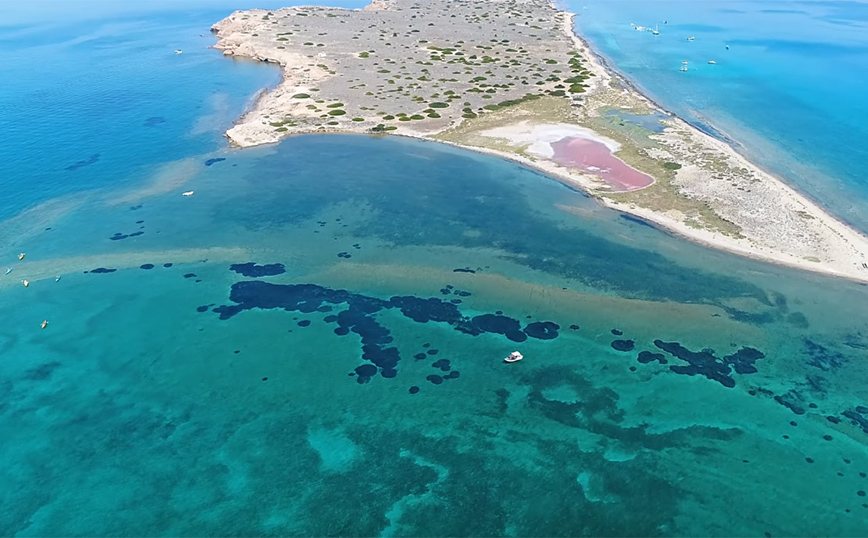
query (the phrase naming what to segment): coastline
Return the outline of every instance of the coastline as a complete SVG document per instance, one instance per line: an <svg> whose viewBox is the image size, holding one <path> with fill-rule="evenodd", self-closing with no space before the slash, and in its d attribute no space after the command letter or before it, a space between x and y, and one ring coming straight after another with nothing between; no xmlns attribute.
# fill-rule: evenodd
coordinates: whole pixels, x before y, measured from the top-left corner
<svg viewBox="0 0 868 538"><path fill-rule="evenodd" d="M719 229L674 208L644 207L641 199L622 199L587 174L527 154L524 147L498 139L496 144L488 140L481 142L485 131L473 133L477 140L469 142L451 134L477 122L476 116L420 129L402 126L389 134L435 141L503 158L532 168L594 197L604 206L652 222L677 235L700 244L762 261L859 281L868 281L868 238L827 212L823 207L750 161L736 149L737 142L721 139L682 119L641 92L637 86L611 66L574 28L574 14L552 7L556 24L582 60L584 68L594 74L587 78L587 96L582 96L581 104L586 105L603 94L616 96L616 106L626 109L646 107L666 115L664 135L647 137L664 145L657 153L672 156L674 147L689 157L691 143L704 152L713 152L712 164L727 163L750 174L744 178L752 188L736 187L743 192L761 189L763 197L754 196L742 205L742 195L721 181L709 186L707 170L687 164L669 179L670 189L699 205L704 203L720 222L735 225L736 230ZM272 91L262 93L253 107L225 135L236 148L273 143L288 135L310 133L371 133L371 125L320 125L314 128L297 128L241 140L237 134L256 119L268 118L266 111L290 91L304 90L305 86L280 87L297 81L289 80L290 69L298 69L299 61L287 62L287 56L265 54L251 47L244 51L244 40L233 47L226 44L227 36L221 34L223 20L212 28L220 39L214 47L228 55L249 57L255 60L281 64L282 80ZM328 71L309 77L314 83L322 82L336 73ZM374 3L374 10L392 10L394 1ZM583 120L598 121L592 111ZM588 127L584 121L573 121L577 126ZM551 118L542 118L544 125L551 123ZM496 117L500 112L494 112L487 117ZM706 200L714 200L714 207Z"/></svg>
<svg viewBox="0 0 868 538"><path fill-rule="evenodd" d="M615 62L594 47L589 40L576 32L576 37L610 75L630 90L644 97L661 113L673 118L679 119L700 132L727 145L747 161L764 173L791 187L799 195L806 198L840 223L864 235L862 231L849 223L844 216L834 212L832 208L810 194L797 189L777 172L763 164L754 160L746 150L745 145L695 110L689 112L695 119L684 118L664 106L651 94L650 90L642 87L640 83L631 79L629 75L619 69Z"/></svg>

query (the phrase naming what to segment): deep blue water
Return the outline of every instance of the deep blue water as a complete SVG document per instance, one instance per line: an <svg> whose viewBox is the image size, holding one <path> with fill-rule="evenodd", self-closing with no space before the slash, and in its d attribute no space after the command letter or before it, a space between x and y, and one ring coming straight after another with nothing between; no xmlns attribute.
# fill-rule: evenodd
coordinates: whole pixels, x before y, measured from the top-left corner
<svg viewBox="0 0 868 538"><path fill-rule="evenodd" d="M3 156L0 180L0 269L0 332L0 536L661 536L866 535L868 531L868 384L868 287L755 262L683 241L637 219L627 219L544 175L507 161L430 142L390 137L324 135L293 137L271 147L229 150L221 135L257 90L278 80L274 69L226 59L211 49L207 28L241 3L212 3L111 4L110 11L75 13L59 2L53 19L4 9L0 40L8 54L1 85ZM500 359L518 348L527 358L507 366Z"/></svg>
<svg viewBox="0 0 868 538"><path fill-rule="evenodd" d="M602 55L665 108L695 123L710 125L709 131L733 140L742 153L824 205L840 217L868 232L865 209L868 197L868 98L868 3L863 0L782 2L778 0L722 1L569 0L567 7L578 15L576 27ZM658 36L631 28L630 23L660 30ZM680 72L681 61L688 61L689 72Z"/></svg>

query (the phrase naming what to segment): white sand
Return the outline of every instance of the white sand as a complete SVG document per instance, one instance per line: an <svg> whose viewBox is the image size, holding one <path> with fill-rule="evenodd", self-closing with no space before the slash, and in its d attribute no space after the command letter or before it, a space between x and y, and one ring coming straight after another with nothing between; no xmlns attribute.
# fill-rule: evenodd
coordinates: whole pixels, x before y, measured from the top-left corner
<svg viewBox="0 0 868 538"><path fill-rule="evenodd" d="M619 150L621 146L618 142L602 136L587 128L568 124L533 124L523 121L516 124L484 131L480 134L489 137L507 139L512 146L527 146L526 151L533 155L548 159L552 158L554 154L551 144L566 138L580 138L597 142L603 144L613 153Z"/></svg>

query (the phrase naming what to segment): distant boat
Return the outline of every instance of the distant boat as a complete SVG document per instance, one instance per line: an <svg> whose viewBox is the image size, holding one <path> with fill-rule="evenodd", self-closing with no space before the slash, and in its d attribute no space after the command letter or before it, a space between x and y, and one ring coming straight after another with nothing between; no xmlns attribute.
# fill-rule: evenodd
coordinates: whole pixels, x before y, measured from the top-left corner
<svg viewBox="0 0 868 538"><path fill-rule="evenodd" d="M510 363L517 362L523 359L523 355L519 352L518 351L514 351L506 358L504 360L505 363Z"/></svg>
<svg viewBox="0 0 868 538"><path fill-rule="evenodd" d="M682 61L682 65L688 65L688 61Z"/></svg>
<svg viewBox="0 0 868 538"><path fill-rule="evenodd" d="M183 196L192 196L194 193L194 191L187 191L182 193Z"/></svg>
<svg viewBox="0 0 868 538"><path fill-rule="evenodd" d="M6 276L7 275L10 274L13 270L13 268L11 267L9 268L5 271Z"/></svg>
<svg viewBox="0 0 868 538"><path fill-rule="evenodd" d="M730 48L730 46L728 45L726 45L726 50L729 50Z"/></svg>
<svg viewBox="0 0 868 538"><path fill-rule="evenodd" d="M636 28L638 31L642 31L646 29L645 28L644 26L636 26Z"/></svg>
<svg viewBox="0 0 868 538"><path fill-rule="evenodd" d="M47 327L48 323L48 321L46 320L44 320L41 325L41 328L44 329Z"/></svg>
<svg viewBox="0 0 868 538"><path fill-rule="evenodd" d="M25 279L26 280L22 280L22 283L24 287L29 287L29 281Z"/></svg>
<svg viewBox="0 0 868 538"><path fill-rule="evenodd" d="M709 64L715 65L716 63L717 62L713 60L709 60L708 63Z"/></svg>
<svg viewBox="0 0 868 538"><path fill-rule="evenodd" d="M680 71L684 72L688 71L688 69L687 65L683 65L680 67Z"/></svg>
<svg viewBox="0 0 868 538"><path fill-rule="evenodd" d="M653 31L652 29L652 34L655 35L659 35L659 31L658 29L659 25L655 25L655 29Z"/></svg>
<svg viewBox="0 0 868 538"><path fill-rule="evenodd" d="M19 261L20 260L23 260L26 254L24 253L20 253L18 256Z"/></svg>
<svg viewBox="0 0 868 538"><path fill-rule="evenodd" d="M695 39L695 37L691 36L692 37L688 37L687 40L690 41L694 41Z"/></svg>
<svg viewBox="0 0 868 538"><path fill-rule="evenodd" d="M183 52L182 50L178 49L174 50L175 54L182 54Z"/></svg>

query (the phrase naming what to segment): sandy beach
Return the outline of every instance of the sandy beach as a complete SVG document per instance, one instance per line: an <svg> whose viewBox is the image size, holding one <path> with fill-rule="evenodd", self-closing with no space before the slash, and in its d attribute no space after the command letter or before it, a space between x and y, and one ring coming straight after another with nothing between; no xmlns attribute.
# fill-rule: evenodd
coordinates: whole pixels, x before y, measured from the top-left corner
<svg viewBox="0 0 868 538"><path fill-rule="evenodd" d="M363 10L317 7L238 11L212 26L223 54L279 64L284 78L275 90L263 93L255 107L225 133L232 144L241 147L273 143L288 135L317 132L385 133L436 140L507 158L538 169L556 179L586 190L604 205L658 224L688 239L752 258L846 278L868 282L868 239L777 178L746 160L727 144L670 115L659 133L618 119L617 114L650 114L660 108L607 68L573 30L574 15L557 9L546 0L488 1L470 5L434 0L421 3L404 0L377 1Z"/></svg>

